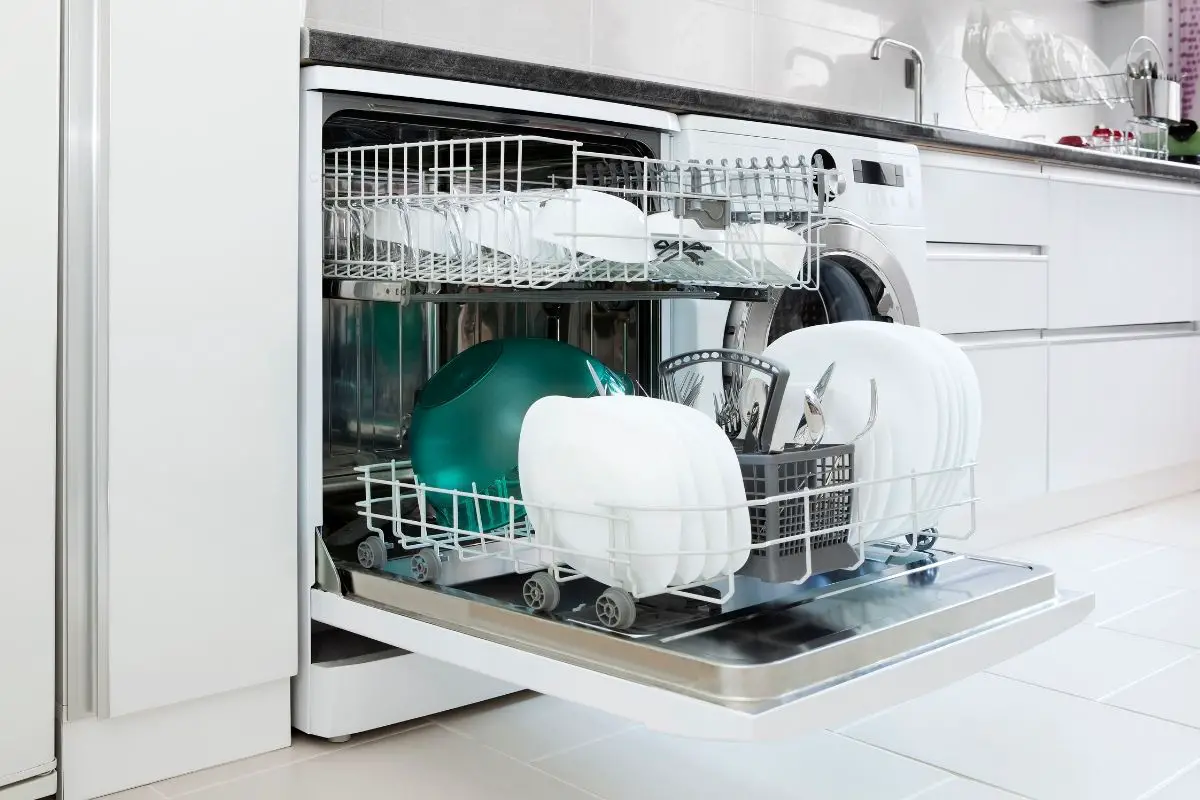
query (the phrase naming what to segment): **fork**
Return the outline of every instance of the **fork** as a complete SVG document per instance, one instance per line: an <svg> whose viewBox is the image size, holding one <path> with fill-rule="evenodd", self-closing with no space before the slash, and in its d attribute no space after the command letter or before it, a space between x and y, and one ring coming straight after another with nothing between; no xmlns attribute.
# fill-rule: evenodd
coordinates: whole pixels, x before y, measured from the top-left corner
<svg viewBox="0 0 1200 800"><path fill-rule="evenodd" d="M695 402L698 398L703 384L703 378L698 371L693 369L685 373L682 378L678 387L676 387L674 393L679 403L688 406L694 406Z"/></svg>
<svg viewBox="0 0 1200 800"><path fill-rule="evenodd" d="M717 393L713 393L713 402L717 422L731 440L737 438L742 432L742 417L738 397L729 390L723 397Z"/></svg>

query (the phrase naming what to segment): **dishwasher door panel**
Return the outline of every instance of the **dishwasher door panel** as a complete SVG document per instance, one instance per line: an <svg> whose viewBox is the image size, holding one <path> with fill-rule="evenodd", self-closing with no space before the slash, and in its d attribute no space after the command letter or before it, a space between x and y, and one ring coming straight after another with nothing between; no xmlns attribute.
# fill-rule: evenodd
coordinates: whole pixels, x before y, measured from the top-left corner
<svg viewBox="0 0 1200 800"><path fill-rule="evenodd" d="M552 616L531 613L520 602L521 576L500 576L453 587L431 587L394 575L339 564L341 593L312 590L312 616L316 620L511 683L621 716L658 731L696 738L745 741L784 738L848 722L934 690L1017 655L1082 621L1094 606L1093 596L1059 592L1049 569L977 557L937 554L934 561L871 565L821 586L772 585L741 577L733 601L712 611L665 607L638 615L644 622L627 632L607 631L595 621L585 597L566 594L565 611Z"/></svg>

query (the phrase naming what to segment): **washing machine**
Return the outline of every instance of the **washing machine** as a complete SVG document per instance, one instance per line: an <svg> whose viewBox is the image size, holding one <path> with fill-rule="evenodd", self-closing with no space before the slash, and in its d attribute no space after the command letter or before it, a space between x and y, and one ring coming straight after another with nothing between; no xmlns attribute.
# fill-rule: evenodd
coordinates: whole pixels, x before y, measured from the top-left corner
<svg viewBox="0 0 1200 800"><path fill-rule="evenodd" d="M836 178L825 182L826 214L817 222L800 222L790 226L812 243L819 243L819 266L814 287L774 290L766 302L752 302L687 299L670 303L665 352L676 353L719 347L762 352L770 342L797 328L850 320L877 320L919 326L926 257L919 151L913 145L842 134L703 116L682 116L680 133L672 137L670 157L678 161L721 159L735 152L750 166L789 159L789 163L819 164L837 171Z"/></svg>

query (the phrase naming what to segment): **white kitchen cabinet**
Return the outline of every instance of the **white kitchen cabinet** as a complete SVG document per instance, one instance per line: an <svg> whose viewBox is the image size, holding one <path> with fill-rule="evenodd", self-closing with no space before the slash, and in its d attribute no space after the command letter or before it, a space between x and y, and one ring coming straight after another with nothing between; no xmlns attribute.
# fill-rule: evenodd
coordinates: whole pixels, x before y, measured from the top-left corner
<svg viewBox="0 0 1200 800"><path fill-rule="evenodd" d="M1002 245L1043 246L1049 241L1051 207L1048 181L1037 163L966 155L923 149L921 154L927 236L929 241Z"/></svg>
<svg viewBox="0 0 1200 800"><path fill-rule="evenodd" d="M1056 169L1051 172L1050 192L1052 217L1049 283L1049 327L1060 329L1186 321L1195 319L1194 288L1200 255L1197 251L1196 219L1200 217L1200 191L1179 182L1153 181L1099 173Z"/></svg>
<svg viewBox="0 0 1200 800"><path fill-rule="evenodd" d="M1195 460L1200 449L1196 409L1200 403L1197 374L1200 370L1200 338L1192 334L1135 338L1067 341L1052 344L1049 355L1049 489L1055 492L1096 484Z"/></svg>
<svg viewBox="0 0 1200 800"><path fill-rule="evenodd" d="M115 0L109 10L108 317L107 590L101 610L105 618L107 714L116 716L259 684L294 673L296 662L296 537L297 370L296 199L298 88L294 0L242 3L237 24L213 38L182 36L184 30L211 30L200 7ZM239 52L236 60L203 57L218 50ZM164 170L166 164L186 164L186 169Z"/></svg>
<svg viewBox="0 0 1200 800"><path fill-rule="evenodd" d="M921 306L921 325L945 334L1044 329L1048 323L1047 297L1048 257L1037 247L929 242L927 249L927 273Z"/></svg>
<svg viewBox="0 0 1200 800"><path fill-rule="evenodd" d="M979 379L983 410L983 423L976 474L976 493L990 506L1009 505L1047 492L1048 390L1048 352L1044 343L1017 343L1006 346L995 345L965 348Z"/></svg>
<svg viewBox="0 0 1200 800"><path fill-rule="evenodd" d="M64 798L92 797L286 745L289 737L288 680L297 668L297 350L298 1L157 3L117 0L101 4L68 0L68 118L66 247L64 259L64 485L63 760Z"/></svg>

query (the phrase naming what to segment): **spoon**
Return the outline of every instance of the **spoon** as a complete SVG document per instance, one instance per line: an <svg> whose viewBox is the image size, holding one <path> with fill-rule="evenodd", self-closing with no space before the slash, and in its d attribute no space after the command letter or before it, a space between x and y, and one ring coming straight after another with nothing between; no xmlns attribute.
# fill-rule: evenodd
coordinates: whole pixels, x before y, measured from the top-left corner
<svg viewBox="0 0 1200 800"><path fill-rule="evenodd" d="M806 389L804 393L804 402L805 408L803 418L794 435L793 441L802 446L814 446L820 444L824 437L826 428L824 413L819 398L814 390Z"/></svg>

